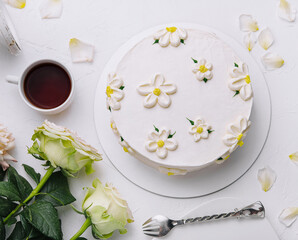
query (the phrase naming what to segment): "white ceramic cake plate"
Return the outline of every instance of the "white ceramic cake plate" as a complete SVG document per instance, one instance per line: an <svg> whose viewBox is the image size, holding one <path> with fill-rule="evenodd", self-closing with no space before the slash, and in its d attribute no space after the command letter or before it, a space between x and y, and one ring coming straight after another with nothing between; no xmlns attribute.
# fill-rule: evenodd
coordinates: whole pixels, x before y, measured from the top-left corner
<svg viewBox="0 0 298 240"><path fill-rule="evenodd" d="M159 195L177 198L188 198L202 196L216 192L232 184L247 172L256 160L261 152L266 141L270 127L271 117L271 105L269 89L262 73L257 64L245 48L232 38L224 34L217 30L194 24L168 24L166 25L158 26L136 35L120 48L112 57L103 70L102 76L106 76L109 72L113 72L119 60L137 43L145 37L153 34L157 31L167 26L179 26L185 28L191 28L211 32L230 45L239 57L249 66L251 79L254 92L254 104L251 117L252 126L245 140L244 146L236 150L227 161L220 165L215 164L196 172L190 173L184 176L168 176L159 172L124 152L117 139L110 127L110 113L106 107L106 96L105 92L107 80L103 77L99 79L95 97L94 112L95 125L100 142L107 156L118 171L130 181L140 187L146 190Z"/></svg>
<svg viewBox="0 0 298 240"><path fill-rule="evenodd" d="M250 219L234 219L215 221L207 223L195 223L190 225L186 225L182 227L177 227L170 232L166 237L158 239L167 239L176 240L180 239L187 240L220 240L218 239L227 240L253 240L251 239L260 240L260 239L267 240L278 240L279 238L267 219L259 219L254 218ZM226 212L234 211L235 207L239 209L248 205L259 199L255 199L250 201L244 201L233 198L219 198L221 199L216 199L203 204L194 209L181 218L188 218L209 215ZM149 237L145 239L153 239Z"/></svg>

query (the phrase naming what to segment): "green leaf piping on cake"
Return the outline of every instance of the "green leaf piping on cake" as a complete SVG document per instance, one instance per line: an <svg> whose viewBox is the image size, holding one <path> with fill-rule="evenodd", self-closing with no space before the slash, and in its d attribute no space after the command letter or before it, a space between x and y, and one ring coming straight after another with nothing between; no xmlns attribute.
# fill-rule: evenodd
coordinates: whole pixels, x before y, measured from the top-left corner
<svg viewBox="0 0 298 240"><path fill-rule="evenodd" d="M184 39L180 39L180 41L182 44L186 44L184 42Z"/></svg>
<svg viewBox="0 0 298 240"><path fill-rule="evenodd" d="M122 86L118 89L122 90L126 87L124 86Z"/></svg>
<svg viewBox="0 0 298 240"><path fill-rule="evenodd" d="M156 132L159 132L159 129L154 125L153 125Z"/></svg>
<svg viewBox="0 0 298 240"><path fill-rule="evenodd" d="M191 119L185 118L191 123L189 124L194 125L194 121L190 120Z"/></svg>
<svg viewBox="0 0 298 240"><path fill-rule="evenodd" d="M234 63L234 66L238 68L240 66L236 63Z"/></svg>
<svg viewBox="0 0 298 240"><path fill-rule="evenodd" d="M109 105L108 109L111 113L111 107Z"/></svg>
<svg viewBox="0 0 298 240"><path fill-rule="evenodd" d="M206 84L208 80L209 79L205 78L203 80Z"/></svg>
<svg viewBox="0 0 298 240"><path fill-rule="evenodd" d="M221 161L224 159L221 157L216 160Z"/></svg>
<svg viewBox="0 0 298 240"><path fill-rule="evenodd" d="M176 130L173 134L169 134L168 139L173 137L176 133Z"/></svg>
<svg viewBox="0 0 298 240"><path fill-rule="evenodd" d="M234 97L240 93L240 91L236 90L234 96L232 97Z"/></svg>
<svg viewBox="0 0 298 240"><path fill-rule="evenodd" d="M125 141L124 140L122 136L120 136L120 137L121 142Z"/></svg>
<svg viewBox="0 0 298 240"><path fill-rule="evenodd" d="M159 43L159 39L156 39L152 45Z"/></svg>
<svg viewBox="0 0 298 240"><path fill-rule="evenodd" d="M194 63L198 63L198 61L196 59L192 58L190 59L192 59Z"/></svg>
<svg viewBox="0 0 298 240"><path fill-rule="evenodd" d="M209 135L211 133L214 132L214 130L208 129L208 131L207 129Z"/></svg>

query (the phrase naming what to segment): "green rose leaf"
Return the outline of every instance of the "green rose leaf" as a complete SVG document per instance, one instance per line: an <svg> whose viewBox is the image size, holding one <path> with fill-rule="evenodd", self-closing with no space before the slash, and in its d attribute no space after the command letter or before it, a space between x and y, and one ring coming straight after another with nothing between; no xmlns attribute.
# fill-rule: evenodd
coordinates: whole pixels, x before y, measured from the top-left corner
<svg viewBox="0 0 298 240"><path fill-rule="evenodd" d="M2 218L0 218L0 240L5 240L6 235L5 228Z"/></svg>
<svg viewBox="0 0 298 240"><path fill-rule="evenodd" d="M36 172L33 168L28 165L24 164L23 165L23 166L26 172L36 183L37 184L39 184L41 176L41 174Z"/></svg>
<svg viewBox="0 0 298 240"><path fill-rule="evenodd" d="M31 225L39 231L46 236L55 240L62 240L62 236L61 223L60 219L59 219L57 211L51 203L42 201L37 201L31 205L27 206L21 214Z"/></svg>
<svg viewBox="0 0 298 240"><path fill-rule="evenodd" d="M16 170L12 167L9 167L7 171L8 181L9 182L15 185L15 186L20 194L21 198L21 200L24 200L29 196L33 189L29 183L24 177L20 176Z"/></svg>
<svg viewBox="0 0 298 240"><path fill-rule="evenodd" d="M17 240L15 239L21 240L26 239L26 233L23 227L21 222L17 222L12 233L11 234L8 238L7 240Z"/></svg>
<svg viewBox="0 0 298 240"><path fill-rule="evenodd" d="M3 181L4 177L5 177L6 171L2 171L4 170L1 168L0 169L0 181Z"/></svg>
<svg viewBox="0 0 298 240"><path fill-rule="evenodd" d="M16 223L17 221L18 220L14 217L9 218L6 222L6 225L10 226Z"/></svg>
<svg viewBox="0 0 298 240"><path fill-rule="evenodd" d="M6 182L2 181L4 182L0 182L0 196L3 196L12 201L21 201L21 197L19 192L15 185L10 182Z"/></svg>
<svg viewBox="0 0 298 240"><path fill-rule="evenodd" d="M76 200L70 192L67 178L60 171L52 174L51 176L41 190L39 194L36 198L39 202L40 200L52 203L55 206L60 206L67 205L75 201Z"/></svg>
<svg viewBox="0 0 298 240"><path fill-rule="evenodd" d="M9 200L4 198L0 197L0 215L1 217L5 217L12 211L16 208L17 204L16 204Z"/></svg>

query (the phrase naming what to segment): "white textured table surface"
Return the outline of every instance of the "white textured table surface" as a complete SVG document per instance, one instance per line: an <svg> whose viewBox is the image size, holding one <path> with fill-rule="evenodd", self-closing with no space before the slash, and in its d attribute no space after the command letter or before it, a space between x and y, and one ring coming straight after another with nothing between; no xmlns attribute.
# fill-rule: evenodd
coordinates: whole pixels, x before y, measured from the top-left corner
<svg viewBox="0 0 298 240"><path fill-rule="evenodd" d="M242 34L238 27L238 16L243 13L252 14L257 20L261 28L268 26L275 36L275 42L271 50L280 53L285 59L285 66L279 70L267 72L263 69L271 92L272 104L272 122L268 140L256 164L236 183L224 190L206 197L191 199L170 199L151 194L137 187L128 181L114 169L107 158L95 165L96 173L87 177L82 172L80 178L70 180L71 189L77 199L76 206L80 207L84 193L81 187L90 186L93 178L98 177L104 182L113 182L127 200L134 214L135 223L128 225L128 233L120 239L148 239L141 234L140 226L148 217L160 213L172 217L179 217L204 202L221 197L234 197L262 201L267 208L267 216L282 240L294 240L298 238L298 222L294 223L291 228L285 228L278 220L278 215L284 207L298 206L298 168L288 158L289 154L298 150L298 78L298 69L296 69L298 52L297 44L298 34L297 23L288 23L279 19L276 15L277 1L267 0L232 0L228 1L216 0L203 1L195 0L184 1L172 0L128 0L124 1L118 0L103 1L95 0L81 0L64 1L64 10L61 19L41 20L38 9L39 1L31 0L23 10L8 8L10 14L13 18L23 49L22 55L14 57L0 48L0 122L6 125L16 138L16 148L12 153L20 162L35 166L43 173L39 162L26 154L26 146L32 145L30 138L35 127L41 124L44 118L77 131L85 139L96 147L102 152L95 131L93 119L93 103L95 88L103 67L118 47L135 34L149 27L169 22L191 22L214 27L242 42ZM52 58L60 61L70 68L74 76L76 84L76 97L70 108L57 116L43 116L28 108L18 95L17 88L5 82L4 77L8 74L21 74L22 70L31 62L43 58ZM67 41L74 37L93 43L97 49L93 64L71 64ZM60 210L65 240L69 238L83 223L82 217L75 214L68 206ZM257 170L268 165L277 172L277 181L271 190L264 194L257 180ZM259 47L255 47L251 53L261 66L259 59L265 53ZM92 240L91 233L87 230L84 236ZM298 3L292 0L291 3L298 9ZM121 238L116 233L113 239Z"/></svg>

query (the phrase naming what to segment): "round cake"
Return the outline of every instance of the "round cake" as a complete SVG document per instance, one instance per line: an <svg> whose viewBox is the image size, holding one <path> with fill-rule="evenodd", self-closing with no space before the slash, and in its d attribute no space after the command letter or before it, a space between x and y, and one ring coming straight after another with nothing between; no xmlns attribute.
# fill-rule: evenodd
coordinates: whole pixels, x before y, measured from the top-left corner
<svg viewBox="0 0 298 240"><path fill-rule="evenodd" d="M169 26L142 40L129 50L118 63L113 72L108 75L106 91L108 109L111 113L111 127L124 151L132 155L146 164L155 168L161 172L170 175L182 175L208 166L214 163L223 163L237 147L242 147L244 138L250 126L249 116L250 117L253 101L253 94L248 67L236 54L233 49L214 34L196 29L185 29L174 26Z"/></svg>

